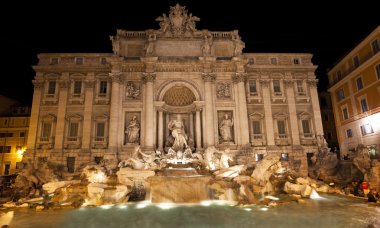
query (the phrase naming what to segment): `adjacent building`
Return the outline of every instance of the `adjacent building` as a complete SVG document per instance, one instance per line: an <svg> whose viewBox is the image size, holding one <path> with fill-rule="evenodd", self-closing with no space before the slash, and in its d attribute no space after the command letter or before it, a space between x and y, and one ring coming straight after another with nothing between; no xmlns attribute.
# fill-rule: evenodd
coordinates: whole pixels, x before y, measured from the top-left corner
<svg viewBox="0 0 380 228"><path fill-rule="evenodd" d="M335 123L333 111L333 108L330 94L327 92L319 92L319 97L321 112L322 122L323 126L324 136L330 148L334 151L339 149L339 145L337 137Z"/></svg>
<svg viewBox="0 0 380 228"><path fill-rule="evenodd" d="M356 150L359 144L368 148L372 157L379 157L380 131L380 52L380 26L379 26L335 65L328 73L330 86L329 91L332 97L333 109L338 138L341 154L345 155Z"/></svg>
<svg viewBox="0 0 380 228"><path fill-rule="evenodd" d="M30 128L25 159L46 160L64 164L72 173L78 166L103 159L116 162L128 158L138 146L146 153L156 150L166 151L173 146L173 119L182 122L180 134L185 135L187 145L194 151L201 151L213 145L221 149L229 148L234 153L246 152L251 157L267 153L275 153L293 161L303 174L307 174L307 153L314 153L318 151L318 142L323 141L323 131L317 89L317 80L314 73L316 66L311 63L312 54L280 53L243 53L244 43L236 30L232 31L219 31L197 30L195 24L200 19L187 12L186 8L177 4L170 8L170 12L157 18L160 28L143 31L133 31L117 30L116 35L111 37L114 53L38 54L39 62L35 68L34 92Z"/></svg>
<svg viewBox="0 0 380 228"><path fill-rule="evenodd" d="M8 175L13 174L22 168L21 162L23 154L26 148L26 146L28 131L30 115L30 108L26 106L22 105L18 102L12 99L2 96L0 96L1 111L0 116L0 175Z"/></svg>

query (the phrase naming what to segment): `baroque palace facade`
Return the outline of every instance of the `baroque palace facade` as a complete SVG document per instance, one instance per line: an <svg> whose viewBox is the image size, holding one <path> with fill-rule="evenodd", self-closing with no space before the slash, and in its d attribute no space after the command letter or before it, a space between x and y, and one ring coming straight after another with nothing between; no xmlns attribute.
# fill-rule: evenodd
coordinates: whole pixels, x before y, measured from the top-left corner
<svg viewBox="0 0 380 228"><path fill-rule="evenodd" d="M200 19L188 13L186 8L178 5L171 7L168 16L164 14L156 19L161 27L157 30L135 31L117 30L117 34L111 37L114 53L106 54L39 54L39 63L35 68L34 93L28 144L24 159L43 159L63 164L71 171L83 164L104 159L118 161L128 158L138 145L144 152L167 151L173 144L172 120L179 120L183 124L182 132L188 146L194 151L201 151L210 146L215 146L220 149L229 148L232 152L247 151L250 155L270 153L283 153L284 157L298 161L303 172L307 172L306 154L318 152L318 144L323 138L323 131L316 85L317 81L314 72L316 68L311 62L312 54L242 53L245 45L236 31L216 32L196 29L195 24Z"/></svg>

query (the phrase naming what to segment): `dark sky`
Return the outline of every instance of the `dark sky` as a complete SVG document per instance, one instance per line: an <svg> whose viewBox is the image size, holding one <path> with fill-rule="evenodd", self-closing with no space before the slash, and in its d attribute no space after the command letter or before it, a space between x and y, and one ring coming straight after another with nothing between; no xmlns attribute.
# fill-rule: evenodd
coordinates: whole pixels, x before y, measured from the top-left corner
<svg viewBox="0 0 380 228"><path fill-rule="evenodd" d="M38 64L37 53L52 52L74 53L81 52L111 52L111 44L109 40L109 35L114 35L117 28L128 30L135 30L158 29L158 24L154 19L164 13L168 14L169 8L177 3L187 6L188 12L202 19L197 24L197 29L205 29L223 31L238 29L246 45L245 52L314 53L313 63L320 66L315 73L320 80L319 87L323 90L327 89L326 70L329 68L380 24L380 5L374 1L363 1L352 3L345 2L334 6L330 3L322 3L322 1L264 1L234 0L226 4L219 1L204 0L200 1L190 0L181 1L157 0L150 2L142 0L133 2L125 0L121 2L107 1L92 1L86 2L78 1L53 1L49 4L36 1L29 1L25 3L13 0L10 6L2 7L3 13L0 14L0 29L1 73L0 94L7 95L26 103L31 103L33 87L31 81L35 75L30 65Z"/></svg>

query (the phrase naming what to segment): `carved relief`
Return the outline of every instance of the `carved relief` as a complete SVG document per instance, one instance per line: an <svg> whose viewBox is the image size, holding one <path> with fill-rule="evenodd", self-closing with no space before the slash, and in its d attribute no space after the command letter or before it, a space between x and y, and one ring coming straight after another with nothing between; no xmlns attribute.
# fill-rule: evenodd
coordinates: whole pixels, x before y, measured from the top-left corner
<svg viewBox="0 0 380 228"><path fill-rule="evenodd" d="M138 84L131 81L128 81L126 85L126 98L129 99L140 99L141 89L140 91L140 86Z"/></svg>
<svg viewBox="0 0 380 228"><path fill-rule="evenodd" d="M188 11L187 11L185 6L181 6L178 4L174 5L176 6L171 6L168 18L165 13L157 18L156 17L156 21L159 21L159 25L160 27L159 31L166 34L170 31L174 36L183 35L186 33L190 33L190 34L196 31L196 21L200 21L200 18L197 17L192 15L192 13L188 14Z"/></svg>
<svg viewBox="0 0 380 228"><path fill-rule="evenodd" d="M217 91L217 96L220 100L221 99L231 98L231 87L230 83L226 82L218 82L216 87Z"/></svg>

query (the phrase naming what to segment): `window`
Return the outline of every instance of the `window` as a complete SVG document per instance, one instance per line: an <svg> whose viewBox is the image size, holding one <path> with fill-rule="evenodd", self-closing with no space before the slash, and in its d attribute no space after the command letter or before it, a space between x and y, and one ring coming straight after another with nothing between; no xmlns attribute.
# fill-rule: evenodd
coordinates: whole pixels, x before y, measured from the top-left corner
<svg viewBox="0 0 380 228"><path fill-rule="evenodd" d="M83 58L76 58L75 61L75 63L79 65L83 64Z"/></svg>
<svg viewBox="0 0 380 228"><path fill-rule="evenodd" d="M82 85L82 81L75 81L74 84L74 89L73 93L76 95L81 94Z"/></svg>
<svg viewBox="0 0 380 228"><path fill-rule="evenodd" d="M77 141L78 134L79 124L78 122L70 122L69 124L68 135L68 139L66 140L71 141Z"/></svg>
<svg viewBox="0 0 380 228"><path fill-rule="evenodd" d="M294 64L296 65L300 64L300 62L298 58L294 58L293 61Z"/></svg>
<svg viewBox="0 0 380 228"><path fill-rule="evenodd" d="M13 137L13 133L0 133L0 138Z"/></svg>
<svg viewBox="0 0 380 228"><path fill-rule="evenodd" d="M380 79L380 64L378 64L377 66L376 64L376 69L377 79Z"/></svg>
<svg viewBox="0 0 380 228"><path fill-rule="evenodd" d="M94 157L94 159L95 163L99 165L103 159L103 157L98 156Z"/></svg>
<svg viewBox="0 0 380 228"><path fill-rule="evenodd" d="M99 95L104 96L106 95L107 91L107 81L100 81L99 90Z"/></svg>
<svg viewBox="0 0 380 228"><path fill-rule="evenodd" d="M302 81L298 81L296 82L297 86L297 90L299 95L305 95L305 94Z"/></svg>
<svg viewBox="0 0 380 228"><path fill-rule="evenodd" d="M261 134L261 130L260 121L254 121L252 122L253 130L253 134Z"/></svg>
<svg viewBox="0 0 380 228"><path fill-rule="evenodd" d="M8 163L9 164L5 164L4 173L4 175L9 175L10 171L10 164Z"/></svg>
<svg viewBox="0 0 380 228"><path fill-rule="evenodd" d="M51 58L50 60L50 64L53 65L58 64L58 58Z"/></svg>
<svg viewBox="0 0 380 228"><path fill-rule="evenodd" d="M280 138L285 137L286 137L286 131L285 124L285 120L277 120L278 133Z"/></svg>
<svg viewBox="0 0 380 228"><path fill-rule="evenodd" d="M368 109L368 105L366 99L367 98L362 98L360 101L362 112L366 112L370 109Z"/></svg>
<svg viewBox="0 0 380 228"><path fill-rule="evenodd" d="M248 65L253 65L254 63L254 59L253 58L249 58L248 61Z"/></svg>
<svg viewBox="0 0 380 228"><path fill-rule="evenodd" d="M363 82L362 77L360 77L356 79L357 89L360 90L363 88Z"/></svg>
<svg viewBox="0 0 380 228"><path fill-rule="evenodd" d="M249 83L249 87L250 95L257 95L257 91L256 80L250 80Z"/></svg>
<svg viewBox="0 0 380 228"><path fill-rule="evenodd" d="M378 40L377 39L373 41L372 40L371 45L373 53L373 54L377 54L375 53L379 52L380 49Z"/></svg>
<svg viewBox="0 0 380 228"><path fill-rule="evenodd" d="M341 71L339 69L336 73L336 76L339 81L342 77Z"/></svg>
<svg viewBox="0 0 380 228"><path fill-rule="evenodd" d="M349 117L349 115L347 107L343 107L342 110L343 116L343 120L347 120Z"/></svg>
<svg viewBox="0 0 380 228"><path fill-rule="evenodd" d="M41 137L40 141L49 141L49 140L51 133L52 123L43 122L42 126Z"/></svg>
<svg viewBox="0 0 380 228"><path fill-rule="evenodd" d="M11 151L11 146L0 146L0 153L10 153Z"/></svg>
<svg viewBox="0 0 380 228"><path fill-rule="evenodd" d="M56 85L56 81L49 81L48 86L48 94L52 95L50 94L55 94Z"/></svg>
<svg viewBox="0 0 380 228"><path fill-rule="evenodd" d="M20 132L19 137L25 137L25 132Z"/></svg>
<svg viewBox="0 0 380 228"><path fill-rule="evenodd" d="M281 89L280 82L279 80L273 80L273 89L275 93L281 93Z"/></svg>
<svg viewBox="0 0 380 228"><path fill-rule="evenodd" d="M337 100L340 101L344 99L345 97L343 87L341 90L340 88L337 92Z"/></svg>
<svg viewBox="0 0 380 228"><path fill-rule="evenodd" d="M277 58L272 58L270 59L271 63L272 64L276 65L277 63Z"/></svg>
<svg viewBox="0 0 380 228"><path fill-rule="evenodd" d="M96 125L96 136L95 141L105 141L105 123L103 122L98 122Z"/></svg>
<svg viewBox="0 0 380 228"><path fill-rule="evenodd" d="M359 66L360 62L359 61L359 56L355 56L353 59L353 63L355 68Z"/></svg>
<svg viewBox="0 0 380 228"><path fill-rule="evenodd" d="M361 126L360 125L361 131L361 132L363 136L371 133L375 133L374 132L372 127L369 123Z"/></svg>
<svg viewBox="0 0 380 228"><path fill-rule="evenodd" d="M347 138L352 138L353 134L352 133L352 129L348 129L347 128L346 133Z"/></svg>
<svg viewBox="0 0 380 228"><path fill-rule="evenodd" d="M312 136L310 126L310 121L308 120L302 120L302 126L304 137L310 137Z"/></svg>

